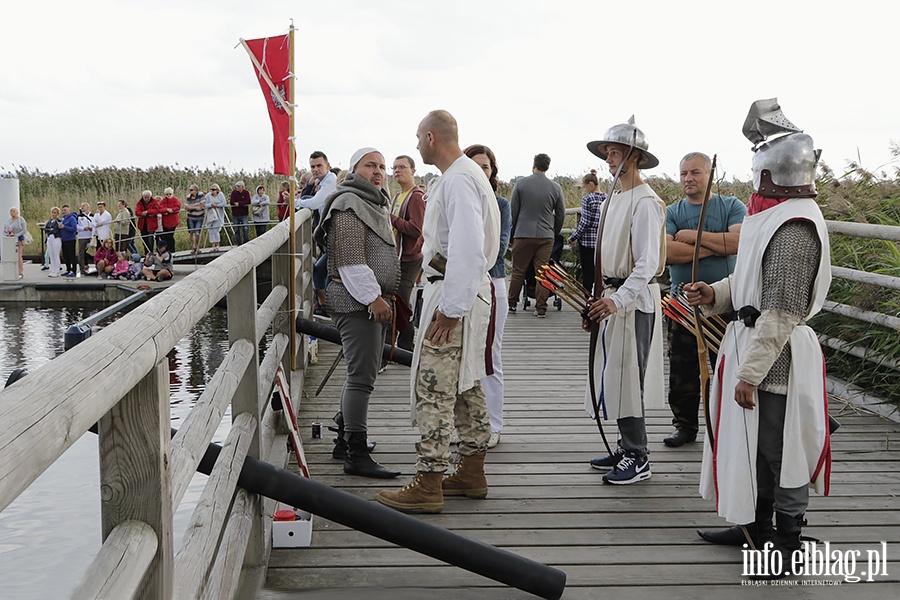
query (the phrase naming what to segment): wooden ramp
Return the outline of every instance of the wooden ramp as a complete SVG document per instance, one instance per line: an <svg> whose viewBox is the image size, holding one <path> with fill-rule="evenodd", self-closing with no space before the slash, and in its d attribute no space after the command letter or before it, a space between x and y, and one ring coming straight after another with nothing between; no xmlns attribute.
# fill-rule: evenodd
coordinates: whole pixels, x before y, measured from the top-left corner
<svg viewBox="0 0 900 600"><path fill-rule="evenodd" d="M418 518L564 570L569 575L564 599L654 599L764 597L774 592L743 579L741 549L712 546L698 538L696 529L724 526L711 503L698 496L701 443L670 450L661 441L671 428L668 407L648 413L652 479L629 486L603 485L600 472L590 468L587 461L603 452L598 430L583 410L588 338L574 312L567 307L540 320L521 310L507 320L503 357L506 384L505 425L499 447L489 452L486 465L490 487L488 499L447 498L443 513ZM793 586L793 598L896 598L900 587L900 472L900 424L859 412L833 399L832 412L844 425L833 438L834 460L831 497L812 497L805 532L845 551L863 549L856 573L866 570L865 553L887 543L888 577L837 586L807 585L841 577L808 577ZM534 597L323 519L316 519L311 549L273 549L263 598L517 599ZM405 472L395 483L343 475L341 463L330 458L332 434L326 431L322 439L309 439L309 424L317 419L327 425L335 412L345 369L341 364L318 398L313 395L338 350L322 341L319 364L312 368L298 417L314 479L372 501L379 489L405 484L414 470L416 431L409 425L408 368L392 365L378 379L369 412L370 440L377 440L376 460ZM614 444L614 424L605 423Z"/></svg>

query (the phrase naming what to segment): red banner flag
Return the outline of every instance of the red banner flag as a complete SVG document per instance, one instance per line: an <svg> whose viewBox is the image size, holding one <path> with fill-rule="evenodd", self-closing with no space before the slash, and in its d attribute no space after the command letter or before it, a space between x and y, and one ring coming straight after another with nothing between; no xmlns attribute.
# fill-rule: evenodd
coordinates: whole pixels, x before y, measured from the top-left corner
<svg viewBox="0 0 900 600"><path fill-rule="evenodd" d="M291 96L292 77L289 71L290 51L289 35L249 40L242 40L251 57L257 77L265 98L273 130L274 174L292 175L289 156L290 132L290 108L288 104Z"/></svg>

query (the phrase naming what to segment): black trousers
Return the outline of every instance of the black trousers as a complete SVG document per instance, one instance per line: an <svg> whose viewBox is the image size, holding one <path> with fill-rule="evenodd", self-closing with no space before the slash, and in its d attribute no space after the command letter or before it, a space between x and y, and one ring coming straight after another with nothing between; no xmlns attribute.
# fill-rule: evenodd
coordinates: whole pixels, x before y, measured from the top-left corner
<svg viewBox="0 0 900 600"><path fill-rule="evenodd" d="M696 433L699 429L700 379L700 370L698 361L696 339L695 335L679 324L667 318L668 334L669 386L668 402L673 414L672 424L677 428ZM711 370L715 368L717 357L711 350L708 354Z"/></svg>
<svg viewBox="0 0 900 600"><path fill-rule="evenodd" d="M585 246L579 243L578 247L582 270L582 281L585 288L590 292L593 288L595 276L595 267L594 263L595 257L595 248Z"/></svg>
<svg viewBox="0 0 900 600"><path fill-rule="evenodd" d="M67 272L76 273L78 267L77 263L76 240L62 240L62 256L65 263Z"/></svg>

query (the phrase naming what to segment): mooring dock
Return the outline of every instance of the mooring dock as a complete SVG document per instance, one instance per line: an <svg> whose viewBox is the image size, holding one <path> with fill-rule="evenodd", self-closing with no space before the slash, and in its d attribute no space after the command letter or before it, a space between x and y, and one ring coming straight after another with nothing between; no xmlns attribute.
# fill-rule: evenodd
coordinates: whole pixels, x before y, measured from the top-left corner
<svg viewBox="0 0 900 600"><path fill-rule="evenodd" d="M681 598L762 597L773 593L767 587L745 585L740 548L714 546L699 539L696 529L725 526L712 504L697 495L702 447L699 441L674 450L661 443L671 426L668 407L648 412L652 479L628 486L603 485L600 472L590 468L587 461L603 452L599 431L583 410L588 340L573 312L567 307L541 320L522 310L508 318L502 353L506 386L505 425L500 443L485 461L491 491L486 499L447 498L442 514L419 516L423 520L558 568L569 575L563 599L630 598L646 600ZM887 543L889 576L835 587L808 584L842 577L804 577L808 585L796 584L793 598L852 597L879 599L894 597L900 587L900 566L894 553L900 553L900 425L832 398L831 412L843 425L833 437L832 496L812 496L804 532L843 550L870 550ZM366 597L404 599L481 598L519 599L533 596L317 517L311 548L272 550L263 598L337 598ZM326 426L336 410L345 366L341 364L317 398L315 392L337 353L337 346L319 342L319 363L310 368L298 416L313 479L373 501L378 490L406 483L414 471L416 431L409 425L408 368L393 364L378 378L369 413L370 439L377 441L376 459L405 473L395 483L343 475L341 462L331 459L332 435L326 430L321 439L309 439L310 423L319 419ZM616 438L614 426L605 423L612 444Z"/></svg>

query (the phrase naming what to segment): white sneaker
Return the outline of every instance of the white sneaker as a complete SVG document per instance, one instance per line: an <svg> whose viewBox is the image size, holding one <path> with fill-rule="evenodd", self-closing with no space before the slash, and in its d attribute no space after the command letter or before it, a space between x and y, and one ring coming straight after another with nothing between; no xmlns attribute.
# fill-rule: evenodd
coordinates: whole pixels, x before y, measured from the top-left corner
<svg viewBox="0 0 900 600"><path fill-rule="evenodd" d="M500 431L491 431L487 447L489 449L495 448L499 444L500 438Z"/></svg>

